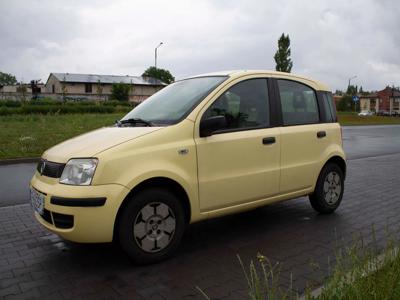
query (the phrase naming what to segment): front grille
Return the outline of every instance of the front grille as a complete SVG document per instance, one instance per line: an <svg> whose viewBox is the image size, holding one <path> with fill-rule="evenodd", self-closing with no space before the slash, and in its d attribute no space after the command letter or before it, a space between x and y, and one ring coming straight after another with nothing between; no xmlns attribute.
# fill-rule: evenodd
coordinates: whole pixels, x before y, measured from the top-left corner
<svg viewBox="0 0 400 300"><path fill-rule="evenodd" d="M38 164L37 167L37 171L43 176L51 177L54 178L60 178L65 166L65 164L47 161L48 160L41 159Z"/></svg>

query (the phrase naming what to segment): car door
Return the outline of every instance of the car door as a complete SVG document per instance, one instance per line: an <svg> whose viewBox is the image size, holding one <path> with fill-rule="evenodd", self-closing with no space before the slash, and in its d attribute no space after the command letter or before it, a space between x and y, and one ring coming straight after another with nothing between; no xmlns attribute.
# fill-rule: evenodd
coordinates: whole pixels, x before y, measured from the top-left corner
<svg viewBox="0 0 400 300"><path fill-rule="evenodd" d="M276 84L281 106L283 127L281 129L281 169L280 192L282 194L301 191L310 189L314 185L321 167L321 161L329 142L327 136L329 130L328 125L320 123L320 116L316 92L310 87L300 82L291 80L277 79Z"/></svg>
<svg viewBox="0 0 400 300"><path fill-rule="evenodd" d="M214 116L224 116L227 124L210 136L202 137L198 134L195 140L197 149L200 208L202 212L209 211L267 198L278 193L279 185L280 141L279 128L271 128L270 107L270 97L268 91L267 78L256 78L233 83L210 105L204 109L198 122Z"/></svg>

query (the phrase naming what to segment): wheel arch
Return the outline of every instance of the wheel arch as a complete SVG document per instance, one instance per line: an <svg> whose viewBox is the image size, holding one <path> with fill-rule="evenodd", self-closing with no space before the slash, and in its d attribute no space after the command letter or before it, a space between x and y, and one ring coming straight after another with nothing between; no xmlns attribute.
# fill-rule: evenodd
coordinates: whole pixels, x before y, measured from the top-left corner
<svg viewBox="0 0 400 300"><path fill-rule="evenodd" d="M329 163L333 163L339 166L339 167L342 171L344 176L344 180L346 177L346 173L347 169L346 162L342 157L338 155L334 155L327 160L323 166L320 171L321 172L325 166Z"/></svg>
<svg viewBox="0 0 400 300"><path fill-rule="evenodd" d="M118 210L114 224L113 240L115 240L118 236L117 232L119 224L121 214L129 202L133 200L132 197L136 194L143 190L152 188L156 187L165 189L170 191L176 195L181 201L184 212L185 221L188 225L191 219L191 207L189 197L187 193L183 187L176 181L170 178L166 177L153 177L145 180L136 185L128 194L123 201Z"/></svg>

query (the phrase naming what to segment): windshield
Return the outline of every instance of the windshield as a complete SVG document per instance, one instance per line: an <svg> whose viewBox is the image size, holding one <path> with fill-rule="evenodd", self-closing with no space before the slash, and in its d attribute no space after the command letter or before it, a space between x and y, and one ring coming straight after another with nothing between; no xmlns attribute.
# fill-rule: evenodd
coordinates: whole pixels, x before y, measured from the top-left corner
<svg viewBox="0 0 400 300"><path fill-rule="evenodd" d="M210 77L201 77L183 80L174 83L161 90L147 99L122 118L121 121L132 119L138 119L147 121L155 125L169 125L174 124L180 121L185 117L215 88L228 77L216 76Z"/></svg>

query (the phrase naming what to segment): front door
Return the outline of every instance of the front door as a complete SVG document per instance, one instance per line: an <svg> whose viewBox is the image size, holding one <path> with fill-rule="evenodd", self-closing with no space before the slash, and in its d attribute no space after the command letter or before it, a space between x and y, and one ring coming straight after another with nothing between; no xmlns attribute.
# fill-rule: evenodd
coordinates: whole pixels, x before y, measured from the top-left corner
<svg viewBox="0 0 400 300"><path fill-rule="evenodd" d="M200 206L202 212L204 212L267 198L279 193L280 161L280 139L279 128L271 128L269 98L266 78L259 78L242 81L229 87L218 99L213 102L203 114L202 119L218 115L225 115L226 127L207 137L200 137L196 138L198 162L198 171Z"/></svg>

